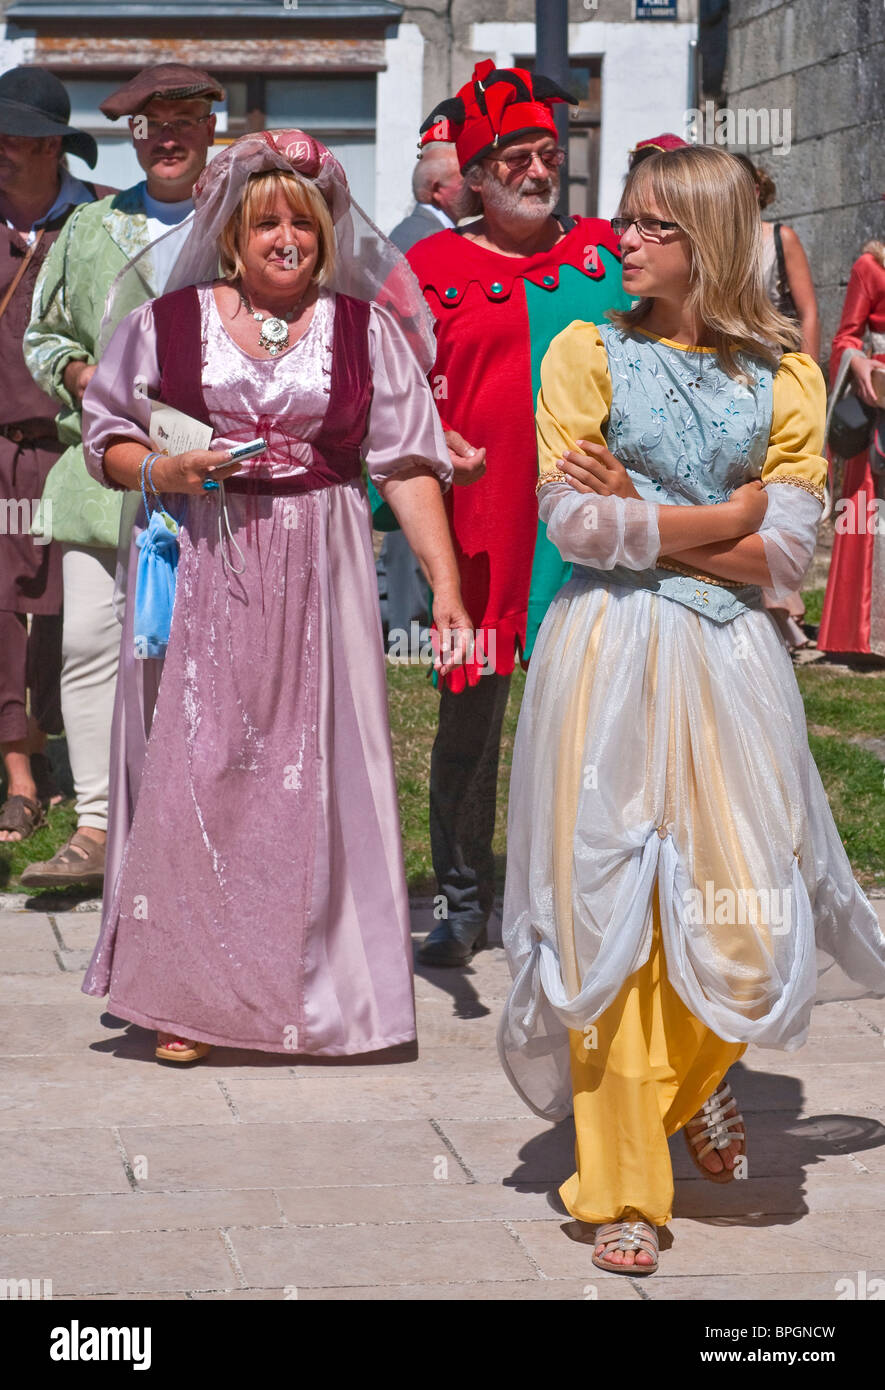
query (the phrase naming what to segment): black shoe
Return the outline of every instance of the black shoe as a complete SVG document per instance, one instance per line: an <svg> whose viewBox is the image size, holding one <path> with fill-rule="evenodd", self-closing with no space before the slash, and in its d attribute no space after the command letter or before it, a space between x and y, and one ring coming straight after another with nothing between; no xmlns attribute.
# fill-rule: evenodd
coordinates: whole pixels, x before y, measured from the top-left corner
<svg viewBox="0 0 885 1390"><path fill-rule="evenodd" d="M437 966L461 966L467 964L475 953L488 946L487 927L485 923L460 924L442 921L433 929L417 952L417 960L423 964Z"/></svg>

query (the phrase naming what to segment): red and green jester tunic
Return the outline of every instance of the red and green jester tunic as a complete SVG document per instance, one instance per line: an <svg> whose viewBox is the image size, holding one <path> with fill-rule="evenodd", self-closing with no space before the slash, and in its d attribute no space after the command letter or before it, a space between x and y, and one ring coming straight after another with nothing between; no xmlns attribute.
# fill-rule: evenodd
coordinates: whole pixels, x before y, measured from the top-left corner
<svg viewBox="0 0 885 1390"><path fill-rule="evenodd" d="M609 309L628 308L632 302L622 289L617 240L607 221L579 217L552 249L523 259L490 251L450 229L418 241L406 255L436 320L437 356L430 380L445 428L456 430L473 448L486 447L486 474L471 485L451 487L445 500L459 566L462 595L477 635L474 657L446 678L453 693L477 683L484 669L507 675L514 669L517 649L527 661L547 606L571 572L538 519L535 487L538 475L535 418L541 361L553 337L575 320L601 322Z"/></svg>

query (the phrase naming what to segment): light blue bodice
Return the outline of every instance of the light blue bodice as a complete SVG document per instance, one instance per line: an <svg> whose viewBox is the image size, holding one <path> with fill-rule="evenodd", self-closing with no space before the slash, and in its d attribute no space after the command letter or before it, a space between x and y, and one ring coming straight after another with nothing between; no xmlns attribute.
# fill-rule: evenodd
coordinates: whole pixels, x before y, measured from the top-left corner
<svg viewBox="0 0 885 1390"><path fill-rule="evenodd" d="M636 331L625 334L609 323L598 327L606 349L612 385L612 403L606 433L608 448L623 463L642 498L657 503L683 505L724 502L737 487L759 476L768 450L772 416L772 371L761 359L743 358L741 363L751 382L747 387L724 373L714 352L678 348ZM603 572L575 565L574 573L612 584L645 588L690 607L716 622L726 623L743 611L761 606L761 590L753 585L731 590L658 568L638 572L621 567Z"/></svg>

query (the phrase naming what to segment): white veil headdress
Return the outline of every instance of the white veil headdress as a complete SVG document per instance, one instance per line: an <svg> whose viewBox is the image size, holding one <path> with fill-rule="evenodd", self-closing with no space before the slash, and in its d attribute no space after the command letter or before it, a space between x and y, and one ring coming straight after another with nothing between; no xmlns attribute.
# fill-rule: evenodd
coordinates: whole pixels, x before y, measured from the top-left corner
<svg viewBox="0 0 885 1390"><path fill-rule="evenodd" d="M425 372L429 372L437 354L432 317L417 280L403 255L352 199L343 168L332 152L310 135L300 130L265 131L240 137L209 162L194 186L194 212L152 245L182 243L162 293L219 278L218 242L221 233L240 202L250 175L273 168L291 171L314 183L330 208L335 234L335 269L328 288L361 300L376 302L394 312ZM151 246L130 260L116 277L107 296L99 338L99 353L103 352L121 318L153 295L148 285Z"/></svg>

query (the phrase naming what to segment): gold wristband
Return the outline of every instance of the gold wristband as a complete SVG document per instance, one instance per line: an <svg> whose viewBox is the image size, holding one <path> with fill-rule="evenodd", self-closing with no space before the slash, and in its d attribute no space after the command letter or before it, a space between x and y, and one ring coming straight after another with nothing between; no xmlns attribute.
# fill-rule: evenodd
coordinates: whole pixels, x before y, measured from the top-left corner
<svg viewBox="0 0 885 1390"><path fill-rule="evenodd" d="M803 478L795 475L773 476L764 486L782 483L798 487L815 497L823 506L825 502L825 490L823 486L814 484Z"/></svg>
<svg viewBox="0 0 885 1390"><path fill-rule="evenodd" d="M541 474L536 484L536 496L543 487L550 483L567 481L567 475L559 469L555 471L548 471Z"/></svg>

